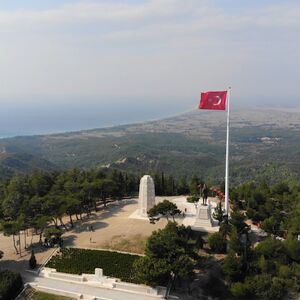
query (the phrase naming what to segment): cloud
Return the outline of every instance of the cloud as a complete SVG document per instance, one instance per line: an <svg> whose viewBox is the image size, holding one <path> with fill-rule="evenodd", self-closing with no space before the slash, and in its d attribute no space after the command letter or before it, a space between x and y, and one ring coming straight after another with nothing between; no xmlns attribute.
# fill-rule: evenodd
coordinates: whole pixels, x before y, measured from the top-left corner
<svg viewBox="0 0 300 300"><path fill-rule="evenodd" d="M296 36L300 28L300 5L295 1L287 1L283 4L257 5L248 10L234 11L219 1L203 0L150 0L133 2L119 1L78 2L50 9L38 10L31 9L8 11L0 10L0 36L2 43L0 61L0 80L2 84L0 95L7 94L51 95L60 94L87 95L167 97L171 99L174 95L188 98L198 94L199 90L213 88L226 87L229 83L236 86L236 95L259 96L267 88L277 95L284 94L282 90L288 89L290 94L297 94L295 70L299 67L299 40Z"/></svg>
<svg viewBox="0 0 300 300"><path fill-rule="evenodd" d="M80 21L109 21L113 22L132 21L144 20L148 18L163 18L191 11L193 1L188 1L185 3L179 0L153 0L138 4L123 4L115 2L93 3L86 2L74 4L67 4L55 9L41 10L36 11L32 10L2 11L0 9L0 24L5 25L20 25L25 23L30 24L44 23L45 24L65 23L69 22L74 23ZM205 2L200 0L198 3Z"/></svg>
<svg viewBox="0 0 300 300"><path fill-rule="evenodd" d="M163 21L167 18L172 18L175 22L177 17L186 16L186 21L193 20L197 20L198 27L215 27L229 26L229 28L236 25L247 26L251 25L262 26L292 26L300 24L300 7L298 3L294 3L277 5L273 5L266 7L258 7L255 11L251 10L248 14L244 14L237 16L231 15L229 11L219 7L212 1L198 0L189 0L185 1L177 0L151 0L134 4L129 4L118 2L80 2L72 4L66 4L54 9L40 10L22 10L8 11L0 10L0 24L12 26L17 25L21 26L42 24L55 25L58 23L96 22L137 22L151 20L158 20Z"/></svg>

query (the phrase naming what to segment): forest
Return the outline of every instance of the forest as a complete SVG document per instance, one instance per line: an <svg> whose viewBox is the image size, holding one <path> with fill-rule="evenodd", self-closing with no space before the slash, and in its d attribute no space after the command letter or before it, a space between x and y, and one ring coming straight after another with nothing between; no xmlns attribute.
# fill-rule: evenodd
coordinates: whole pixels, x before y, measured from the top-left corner
<svg viewBox="0 0 300 300"><path fill-rule="evenodd" d="M215 211L214 218L219 221L220 228L218 232L209 235L205 238L194 236L190 228L178 227L173 217L168 220L172 222L166 228L153 233L146 244L146 257L136 262L137 280L151 285L160 284L168 284L172 280L171 271L178 288L187 280L192 283L195 279L196 270L205 271L201 264L208 259L200 250L204 246L206 253L211 256L222 254L224 259L218 260L221 272L219 280L226 291L226 296L223 289L220 293L226 298L247 299L281 299L287 296L291 299L297 296L300 290L300 182L296 179L289 179L276 184L249 182L230 188L231 210L230 218L225 214L220 203ZM21 255L21 242L21 232L31 229L32 234L39 234L41 244L45 237L60 237L64 231L72 228L75 220L79 220L84 216L89 218L93 211L98 211L110 202L138 196L138 192L140 175L116 170L98 169L82 170L74 168L60 172L56 171L49 172L35 171L27 175L19 174L0 180L0 217L1 231L12 238L16 253ZM177 179L162 172L151 174L154 178L157 195L189 195L188 200L199 199L198 186L204 180L194 175L189 181L185 178ZM251 223L257 226L264 235L260 238L250 227ZM215 188L210 182L206 182L211 189L210 195L213 195ZM66 225L63 220L64 215L69 217ZM220 184L219 189L224 192L224 186ZM178 267L170 269L170 265ZM189 286L187 293L191 292ZM161 251L156 249L166 249Z"/></svg>
<svg viewBox="0 0 300 300"><path fill-rule="evenodd" d="M16 252L21 255L21 243L15 241L21 238L20 232L33 228L35 233L39 234L41 244L44 236L60 235L61 231L57 231L58 228L68 230L67 226L63 221L62 217L65 215L69 216L69 226L73 227L74 218L77 220L82 219L82 215L89 217L92 211L97 211L100 206L106 206L108 202L139 195L138 194L139 182L140 176L130 173L113 170L114 171L92 169L87 171L76 169L71 169L60 172L51 172L35 171L27 175L21 174L16 174L8 179L2 179L0 182L0 218L1 230L5 235L13 237L13 241ZM196 177L189 182L184 179L177 181L171 176L167 176L162 173L153 173L157 195L167 195L188 194L190 189L189 183L193 186Z"/></svg>

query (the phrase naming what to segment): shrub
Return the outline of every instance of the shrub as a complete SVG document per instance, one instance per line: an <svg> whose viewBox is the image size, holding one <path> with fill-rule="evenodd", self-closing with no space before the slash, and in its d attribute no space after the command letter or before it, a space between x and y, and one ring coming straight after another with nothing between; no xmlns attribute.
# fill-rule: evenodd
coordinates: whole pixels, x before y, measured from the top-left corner
<svg viewBox="0 0 300 300"><path fill-rule="evenodd" d="M247 297L248 293L247 285L243 283L239 282L234 282L230 287L230 291L233 297L235 297L239 299L241 299L245 297Z"/></svg>
<svg viewBox="0 0 300 300"><path fill-rule="evenodd" d="M239 255L243 252L244 246L241 240L241 238L238 234L236 229L234 228L232 228L232 230L230 234L229 246L230 250L232 250Z"/></svg>
<svg viewBox="0 0 300 300"><path fill-rule="evenodd" d="M226 240L222 234L218 232L216 232L209 236L208 241L210 247L213 252L220 253L224 253L226 250Z"/></svg>
<svg viewBox="0 0 300 300"><path fill-rule="evenodd" d="M44 233L45 238L49 239L53 237L58 238L60 238L63 233L63 232L60 228L50 227L51 228L47 228Z"/></svg>
<svg viewBox="0 0 300 300"><path fill-rule="evenodd" d="M259 299L267 300L271 300L280 299L282 298L285 292L284 282L280 279L276 277L271 278L273 277L271 275L267 274L263 274L261 275L257 275L253 277L250 277L246 279L246 283L248 286L250 292L251 290L251 294Z"/></svg>
<svg viewBox="0 0 300 300"><path fill-rule="evenodd" d="M281 241L269 237L258 245L255 249L255 253L260 256L263 255L267 259L278 259L282 261L286 260L284 245Z"/></svg>
<svg viewBox="0 0 300 300"><path fill-rule="evenodd" d="M213 218L217 220L218 220L218 221L220 225L224 219L228 217L226 216L225 218L225 212L222 207L222 203L220 202L215 209L213 213Z"/></svg>
<svg viewBox="0 0 300 300"><path fill-rule="evenodd" d="M11 300L15 299L17 295L22 291L23 285L22 279L19 273L15 273L7 270L0 272L0 299Z"/></svg>
<svg viewBox="0 0 300 300"><path fill-rule="evenodd" d="M273 234L277 234L277 231L278 233L280 226L280 224L277 219L273 216L270 217L266 219L262 222L262 229L268 233Z"/></svg>
<svg viewBox="0 0 300 300"><path fill-rule="evenodd" d="M290 259L299 262L300 260L300 242L295 238L291 236L290 236L283 242L285 250L285 251Z"/></svg>
<svg viewBox="0 0 300 300"><path fill-rule="evenodd" d="M289 266L285 265L281 265L280 267L279 265L278 274L279 277L287 279L291 277L292 273L291 268L290 270Z"/></svg>
<svg viewBox="0 0 300 300"><path fill-rule="evenodd" d="M187 202L192 203L198 202L199 201L199 197L198 197L194 195L187 197Z"/></svg>
<svg viewBox="0 0 300 300"><path fill-rule="evenodd" d="M157 204L150 209L147 214L148 214L149 217L154 217L158 215L166 216L168 220L168 217L172 216L174 221L174 216L181 213L182 212L178 209L177 205L167 200L164 200L164 201Z"/></svg>
<svg viewBox="0 0 300 300"><path fill-rule="evenodd" d="M145 284L154 286L160 284L167 284L170 278L170 265L167 261L162 259L156 260L150 258L146 256L147 257L141 257L137 260L134 263L134 268L136 276L139 280L140 282Z"/></svg>
<svg viewBox="0 0 300 300"><path fill-rule="evenodd" d="M260 271L260 272L265 273L267 273L269 268L269 264L268 262L263 255L261 255L258 260L257 262L257 266Z"/></svg>
<svg viewBox="0 0 300 300"><path fill-rule="evenodd" d="M226 278L229 282L237 281L241 281L242 277L243 274L241 270L242 268L242 263L240 258L236 257L235 253L231 251L226 257L223 262L222 267L222 271Z"/></svg>

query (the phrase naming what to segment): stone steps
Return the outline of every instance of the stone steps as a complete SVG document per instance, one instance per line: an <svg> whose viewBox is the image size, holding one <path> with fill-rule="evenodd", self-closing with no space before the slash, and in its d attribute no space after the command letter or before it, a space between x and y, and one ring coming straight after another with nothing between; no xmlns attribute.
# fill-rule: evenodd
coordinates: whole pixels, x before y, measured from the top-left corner
<svg viewBox="0 0 300 300"><path fill-rule="evenodd" d="M194 224L193 226L196 227L208 227L212 226L210 219L197 219Z"/></svg>
<svg viewBox="0 0 300 300"><path fill-rule="evenodd" d="M198 218L203 219L209 219L208 211L206 210L200 210L198 216Z"/></svg>
<svg viewBox="0 0 300 300"><path fill-rule="evenodd" d="M196 228L202 229L204 228L208 228L212 227L211 219L210 214L210 206L207 206L201 205L198 207L196 219L193 226L191 227Z"/></svg>

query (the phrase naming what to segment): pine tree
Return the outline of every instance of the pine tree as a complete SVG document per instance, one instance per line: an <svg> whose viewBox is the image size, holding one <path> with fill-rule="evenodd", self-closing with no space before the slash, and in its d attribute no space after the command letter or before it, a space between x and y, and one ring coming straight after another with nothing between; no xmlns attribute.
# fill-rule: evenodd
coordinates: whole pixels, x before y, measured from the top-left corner
<svg viewBox="0 0 300 300"><path fill-rule="evenodd" d="M31 256L29 260L29 265L30 269L35 269L35 268L37 264L36 258L33 249L31 252Z"/></svg>
<svg viewBox="0 0 300 300"><path fill-rule="evenodd" d="M218 204L213 214L213 218L217 220L218 220L219 224L219 225L223 222L224 218L224 210L222 208L222 204L221 202L219 203Z"/></svg>

